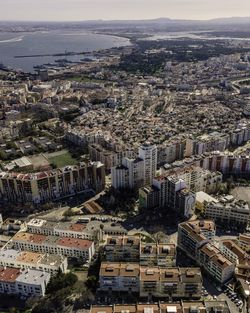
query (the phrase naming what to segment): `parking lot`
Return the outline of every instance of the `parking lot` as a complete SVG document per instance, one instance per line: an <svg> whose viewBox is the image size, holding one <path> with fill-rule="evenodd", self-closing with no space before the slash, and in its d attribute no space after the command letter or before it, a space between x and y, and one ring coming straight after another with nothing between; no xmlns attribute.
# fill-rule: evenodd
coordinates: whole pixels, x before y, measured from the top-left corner
<svg viewBox="0 0 250 313"><path fill-rule="evenodd" d="M202 294L204 299L211 300L216 300L227 301L228 305L231 310L231 312L237 313L241 312L245 313L246 312L244 308L243 303L236 293L231 289L233 288L225 287L216 287L211 279L204 277L203 284L203 289Z"/></svg>

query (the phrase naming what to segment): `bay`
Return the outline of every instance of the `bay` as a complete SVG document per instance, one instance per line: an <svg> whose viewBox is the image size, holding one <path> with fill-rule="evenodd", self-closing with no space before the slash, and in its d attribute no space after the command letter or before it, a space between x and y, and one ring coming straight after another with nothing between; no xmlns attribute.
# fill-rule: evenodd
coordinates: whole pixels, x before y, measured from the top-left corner
<svg viewBox="0 0 250 313"><path fill-rule="evenodd" d="M32 55L45 55L58 54L72 52L91 52L114 47L126 46L130 44L129 39L114 36L97 34L85 31L80 31L73 30L61 31L46 31L22 33L19 32L15 33L0 33L0 62L6 66L16 69L20 69L26 72L33 72L33 66L49 63L54 63L56 59L65 58L63 57L50 56L19 58L15 58L15 56ZM67 60L78 62L86 56L83 55L67 56Z"/></svg>

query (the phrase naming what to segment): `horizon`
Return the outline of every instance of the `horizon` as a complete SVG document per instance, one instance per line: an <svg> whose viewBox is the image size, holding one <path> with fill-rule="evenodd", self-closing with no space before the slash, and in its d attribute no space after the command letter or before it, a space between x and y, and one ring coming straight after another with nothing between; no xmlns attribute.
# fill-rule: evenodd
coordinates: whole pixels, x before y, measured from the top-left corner
<svg viewBox="0 0 250 313"><path fill-rule="evenodd" d="M250 21L250 15L248 16L227 16L229 17L222 16L214 18L206 19L198 19L176 18L162 17L148 18L144 18L138 19L140 18L126 19L93 19L71 20L16 20L0 20L0 23L76 23L107 22L137 22L137 21L141 22L164 20L174 21L203 22L207 22L219 20L227 20L240 19L238 20L249 19Z"/></svg>
<svg viewBox="0 0 250 313"><path fill-rule="evenodd" d="M89 21L105 21L152 20L162 18L158 16L168 16L165 18L180 20L206 21L223 18L248 18L244 12L250 12L250 2L245 0L223 0L219 1L215 0L7 0L0 0L1 9L0 16L0 22L72 22Z"/></svg>

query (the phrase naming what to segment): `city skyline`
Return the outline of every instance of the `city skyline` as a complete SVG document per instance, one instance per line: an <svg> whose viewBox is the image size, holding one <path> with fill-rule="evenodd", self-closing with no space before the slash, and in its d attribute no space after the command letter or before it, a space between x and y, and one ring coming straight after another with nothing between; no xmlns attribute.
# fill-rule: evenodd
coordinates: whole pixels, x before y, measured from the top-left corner
<svg viewBox="0 0 250 313"><path fill-rule="evenodd" d="M246 12L250 12L250 2L245 0L224 0L220 1L212 0L155 0L80 0L12 0L7 1L0 0L1 9L0 16L0 21L70 21L93 20L123 20L152 19L162 17L166 17L174 19L208 20L213 18L240 17L247 17Z"/></svg>

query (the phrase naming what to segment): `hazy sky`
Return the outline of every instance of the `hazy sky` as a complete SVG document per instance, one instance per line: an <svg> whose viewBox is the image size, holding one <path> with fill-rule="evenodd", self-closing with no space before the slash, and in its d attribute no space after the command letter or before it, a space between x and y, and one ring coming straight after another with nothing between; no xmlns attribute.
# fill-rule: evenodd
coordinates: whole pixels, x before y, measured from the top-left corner
<svg viewBox="0 0 250 313"><path fill-rule="evenodd" d="M250 16L250 0L0 0L0 20L47 20L64 21L100 19L146 19L162 17L196 19L207 19L219 17L244 16Z"/></svg>

